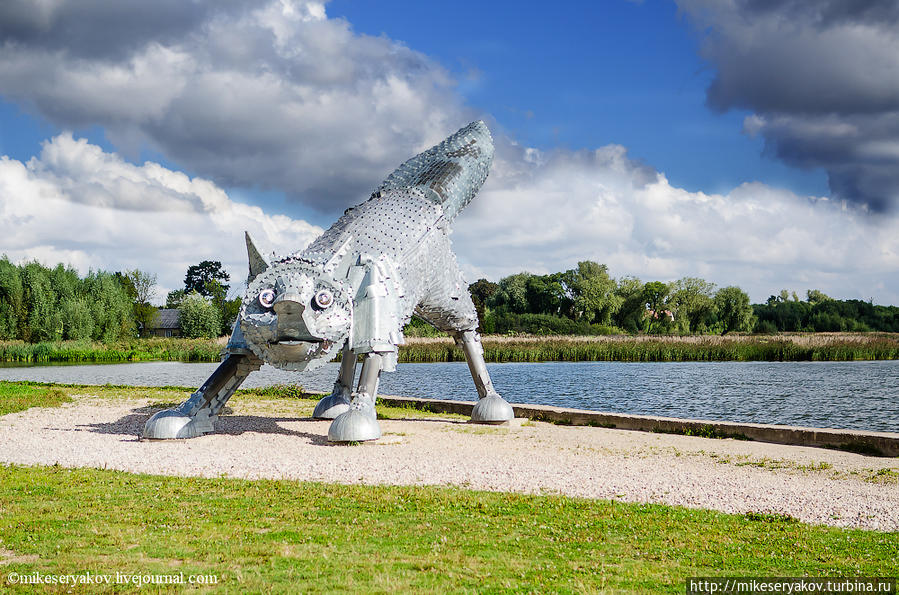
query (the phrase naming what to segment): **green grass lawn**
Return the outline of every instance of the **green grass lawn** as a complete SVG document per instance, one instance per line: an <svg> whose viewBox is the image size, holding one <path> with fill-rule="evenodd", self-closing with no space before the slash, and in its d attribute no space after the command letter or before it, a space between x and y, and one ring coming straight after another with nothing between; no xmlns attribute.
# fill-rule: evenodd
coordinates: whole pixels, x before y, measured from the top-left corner
<svg viewBox="0 0 899 595"><path fill-rule="evenodd" d="M11 573L73 574L214 575L219 578L214 590L228 592L588 592L595 591L684 592L684 579L693 576L896 576L899 572L899 534L812 526L779 515L735 515L660 505L642 505L554 496L475 492L456 488L347 486L290 481L186 478L140 475L103 470L0 465L0 592L16 589L7 582ZM7 413L37 405L59 405L84 388L0 382L0 412ZM142 396L167 403L183 398L190 389L162 389L91 387L89 393L112 398ZM315 405L301 390L281 388L242 392L235 399L294 398L302 411ZM67 592L62 586L27 586L21 592ZM404 409L381 412L387 416L428 415ZM130 590L122 585L109 585L107 592ZM156 592L156 587L144 586L142 592Z"/></svg>
<svg viewBox="0 0 899 595"><path fill-rule="evenodd" d="M640 505L559 497L477 492L451 488L346 486L286 481L159 477L91 469L0 466L0 549L22 558L3 567L3 573L96 574L215 574L219 591L348 592L457 591L586 592L604 590L684 592L684 578L692 576L880 576L896 574L899 534L846 530L811 526L773 515L733 515L658 505Z"/></svg>

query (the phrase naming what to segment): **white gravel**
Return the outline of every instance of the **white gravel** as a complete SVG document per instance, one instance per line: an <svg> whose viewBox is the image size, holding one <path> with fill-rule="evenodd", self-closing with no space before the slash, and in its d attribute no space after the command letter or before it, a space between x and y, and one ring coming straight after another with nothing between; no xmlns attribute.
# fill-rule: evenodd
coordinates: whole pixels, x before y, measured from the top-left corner
<svg viewBox="0 0 899 595"><path fill-rule="evenodd" d="M137 436L153 410L146 400L120 400L83 395L61 408L37 408L0 417L0 462L103 468L155 474L216 477L273 478L348 483L415 485L451 485L482 490L564 494L578 497L661 503L737 513L753 512L786 514L806 522L889 531L899 531L899 461L813 448L657 434L588 427L570 427L517 421L509 426L482 426L443 418L382 420L383 439L356 446L331 445L325 441L329 422L310 420L308 408L283 401L232 401L233 414L220 418L219 433L190 440L138 441Z"/></svg>

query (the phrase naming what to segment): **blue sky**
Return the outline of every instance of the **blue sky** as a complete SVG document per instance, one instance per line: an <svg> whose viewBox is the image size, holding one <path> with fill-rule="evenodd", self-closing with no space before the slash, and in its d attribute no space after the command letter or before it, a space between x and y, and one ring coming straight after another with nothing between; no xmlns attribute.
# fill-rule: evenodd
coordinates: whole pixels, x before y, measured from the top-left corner
<svg viewBox="0 0 899 595"><path fill-rule="evenodd" d="M609 264L613 276L670 281L689 275L744 288L756 302L785 288L802 293L814 287L836 297L899 303L899 236L895 206L899 196L899 11L894 2L709 0L573 2L563 10L505 2L424 3L275 0L269 2L161 0L151 8L135 0L37 4L13 0L0 7L0 172L0 252L12 258L72 263L78 270L141 268L158 274L162 293L179 285L187 266L204 259L221 259L236 280L243 276L242 230L249 229L266 250L283 253L300 249L350 205L358 202L399 163L478 117L489 123L497 143L497 161L481 195L458 220L453 238L460 262L469 279L564 270L587 258Z"/></svg>
<svg viewBox="0 0 899 595"><path fill-rule="evenodd" d="M782 186L803 194L827 195L826 173L819 168L810 170L790 167L764 154L764 140L740 133L746 109L717 113L705 106L706 90L713 76L713 67L699 58L697 34L673 3L654 0L643 2L614 1L573 3L563 11L515 2L454 2L451 11L439 3L390 1L374 3L339 0L328 5L329 15L346 18L356 31L371 35L386 35L439 60L460 82L460 91L468 102L489 112L519 142L546 150L558 147L581 149L616 143L628 147L632 155L665 172L672 184L691 190L725 192L746 181L761 181Z"/></svg>

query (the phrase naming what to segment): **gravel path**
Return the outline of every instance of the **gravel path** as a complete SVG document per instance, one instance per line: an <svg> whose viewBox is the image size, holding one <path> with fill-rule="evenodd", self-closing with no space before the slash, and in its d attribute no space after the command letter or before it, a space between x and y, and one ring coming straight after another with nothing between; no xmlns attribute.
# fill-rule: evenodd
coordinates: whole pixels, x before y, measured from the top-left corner
<svg viewBox="0 0 899 595"><path fill-rule="evenodd" d="M757 512L786 514L806 522L889 531L899 531L899 461L820 449L584 427L571 427L517 421L508 426L482 426L444 418L382 420L383 439L351 447L326 443L328 423L307 418L312 407L284 401L232 400L233 414L220 418L219 433L190 440L140 442L137 437L146 419L157 409L146 400L121 400L83 395L61 408L33 409L0 417L0 462L105 468L154 474L252 478L282 478L340 483L453 485L473 489L535 493L558 493L580 497L663 503L735 513Z"/></svg>

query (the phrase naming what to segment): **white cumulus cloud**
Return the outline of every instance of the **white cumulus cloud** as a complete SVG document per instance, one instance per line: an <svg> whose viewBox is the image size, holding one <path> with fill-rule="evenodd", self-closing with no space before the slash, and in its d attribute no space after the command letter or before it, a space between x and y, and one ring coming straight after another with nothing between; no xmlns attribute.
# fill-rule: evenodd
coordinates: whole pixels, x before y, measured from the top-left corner
<svg viewBox="0 0 899 595"><path fill-rule="evenodd" d="M738 284L757 302L785 287L803 294L806 289L817 288L836 298L874 300L878 303L899 303L899 236L895 233L899 220L893 216L873 217L863 209L821 197L805 197L759 183L745 183L725 194L691 192L671 185L665 175L629 158L623 146L611 145L592 151L547 153L534 160L532 151L509 146L501 150L492 173L480 195L457 220L453 243L471 280L483 276L494 279L526 269L537 274L565 270L586 259L608 264L614 276L634 275L646 280L672 281L685 276L699 276L722 286Z"/></svg>
<svg viewBox="0 0 899 595"><path fill-rule="evenodd" d="M223 190L208 180L191 177L150 162L137 166L67 133L45 142L41 154L24 163L6 156L0 157L0 237L4 238L1 250L13 261L36 259L52 266L60 262L75 266L83 274L92 268L112 271L138 268L158 275L161 291L157 299L164 299L164 291L181 288L187 267L203 260L220 260L232 276L232 285L239 285L247 276L243 231L248 230L263 250L293 251L306 245L323 230L313 225L281 215L266 214L261 208L232 201Z"/></svg>
<svg viewBox="0 0 899 595"><path fill-rule="evenodd" d="M337 213L371 190L370 186L415 149L421 150L440 140L447 132L475 118L455 91L455 83L439 64L391 39L355 34L344 19L327 19L323 3L285 0L192 2L167 0L151 6L136 0L121 0L115 3L92 1L39 5L21 0L0 4L0 94L66 129L99 125L117 148L132 156L147 146L182 166L222 185L274 189L323 211Z"/></svg>

